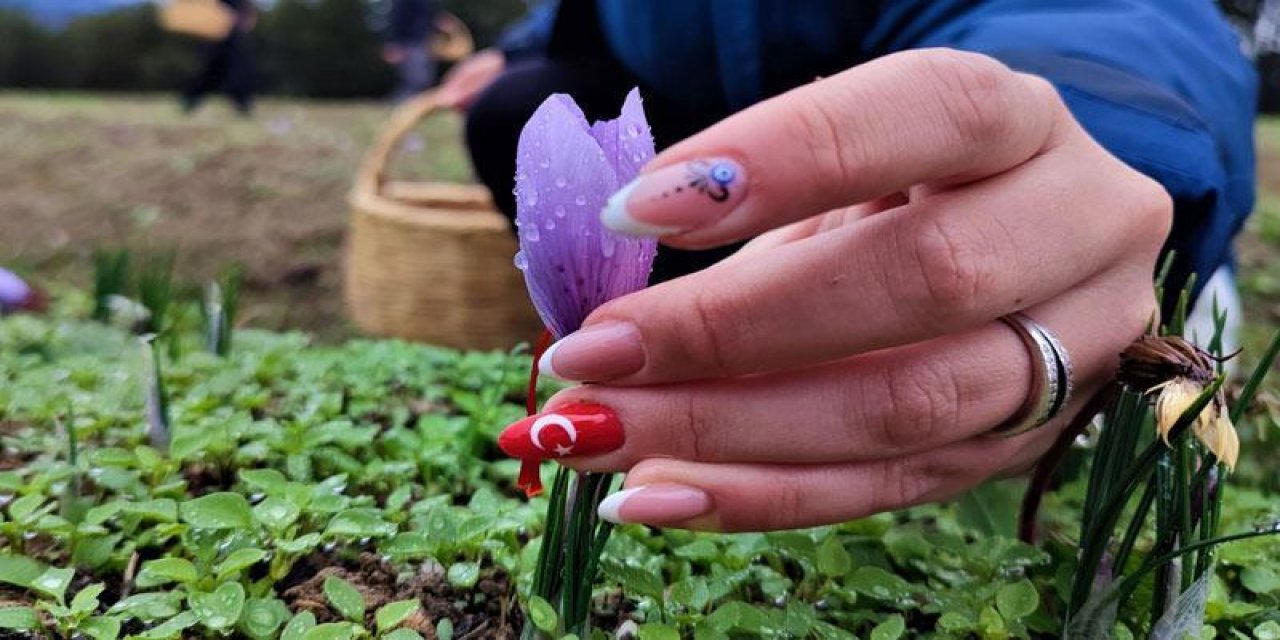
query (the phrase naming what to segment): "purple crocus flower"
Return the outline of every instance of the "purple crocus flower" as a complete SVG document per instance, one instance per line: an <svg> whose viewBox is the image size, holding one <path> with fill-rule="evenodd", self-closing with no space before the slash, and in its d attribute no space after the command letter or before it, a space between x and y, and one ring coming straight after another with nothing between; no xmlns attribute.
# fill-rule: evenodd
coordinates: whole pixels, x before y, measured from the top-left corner
<svg viewBox="0 0 1280 640"><path fill-rule="evenodd" d="M603 228L599 215L610 195L635 178L640 168L654 156L654 144L637 89L629 92L618 119L589 125L582 111L568 95L553 94L534 113L522 131L518 144L516 187L519 249L514 262L523 272L530 296L546 327L557 340L574 332L594 309L609 300L645 287L656 255L656 240L617 235Z"/></svg>
<svg viewBox="0 0 1280 640"><path fill-rule="evenodd" d="M0 313L12 312L27 307L33 297L33 290L28 284L15 274L0 267Z"/></svg>

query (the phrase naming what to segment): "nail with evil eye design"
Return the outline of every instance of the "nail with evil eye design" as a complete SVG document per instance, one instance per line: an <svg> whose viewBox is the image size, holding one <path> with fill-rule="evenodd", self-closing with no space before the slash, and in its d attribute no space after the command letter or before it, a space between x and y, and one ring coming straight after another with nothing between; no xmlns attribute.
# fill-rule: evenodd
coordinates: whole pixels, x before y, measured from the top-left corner
<svg viewBox="0 0 1280 640"><path fill-rule="evenodd" d="M641 236L661 236L687 232L720 220L741 203L746 194L747 180L742 166L726 158L706 158L663 168L641 176L611 197L601 215L605 227L620 233Z"/></svg>

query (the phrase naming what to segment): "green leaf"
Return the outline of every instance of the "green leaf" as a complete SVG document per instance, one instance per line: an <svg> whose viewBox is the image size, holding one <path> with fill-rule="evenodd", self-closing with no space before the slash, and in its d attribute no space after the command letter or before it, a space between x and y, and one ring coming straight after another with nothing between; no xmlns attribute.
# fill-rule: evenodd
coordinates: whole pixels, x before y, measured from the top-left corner
<svg viewBox="0 0 1280 640"><path fill-rule="evenodd" d="M32 588L34 581L46 572L48 567L42 563L24 556L0 554L0 582L4 582L21 588L28 589Z"/></svg>
<svg viewBox="0 0 1280 640"><path fill-rule="evenodd" d="M37 615L34 609L30 607L19 606L13 607L0 608L0 629L14 630L18 631L29 630L36 630L41 626Z"/></svg>
<svg viewBox="0 0 1280 640"><path fill-rule="evenodd" d="M146 562L135 579L139 587L148 588L172 582L187 584L193 582L199 577L194 565L186 559L173 557L167 557Z"/></svg>
<svg viewBox="0 0 1280 640"><path fill-rule="evenodd" d="M302 640L350 640L353 636L353 629L351 623L324 623L316 626L305 633Z"/></svg>
<svg viewBox="0 0 1280 640"><path fill-rule="evenodd" d="M158 640L176 638L186 629L191 627L199 622L199 618L193 611L183 611L172 618L149 630L139 634L139 638L146 640Z"/></svg>
<svg viewBox="0 0 1280 640"><path fill-rule="evenodd" d="M663 595L664 586L658 576L653 572L631 564L611 563L608 567L608 573L622 586L624 593L633 597L644 596L661 599Z"/></svg>
<svg viewBox="0 0 1280 640"><path fill-rule="evenodd" d="M355 508L342 511L334 515L324 533L325 537L361 538L366 537L389 537L397 534L398 528L395 524L383 520L379 510L368 508Z"/></svg>
<svg viewBox="0 0 1280 640"><path fill-rule="evenodd" d="M324 593L333 607L344 617L354 622L363 621L366 605L363 595L352 585L347 581L335 576L328 576L323 583Z"/></svg>
<svg viewBox="0 0 1280 640"><path fill-rule="evenodd" d="M1273 620L1269 620L1253 628L1253 632L1255 640L1280 640L1280 622Z"/></svg>
<svg viewBox="0 0 1280 640"><path fill-rule="evenodd" d="M638 634L639 640L680 640L680 635L679 631L675 626L662 624L650 623L638 626Z"/></svg>
<svg viewBox="0 0 1280 640"><path fill-rule="evenodd" d="M276 547L282 552L292 554L302 554L312 550L320 545L322 541L320 534L316 533L309 533L292 540L281 540L276 543Z"/></svg>
<svg viewBox="0 0 1280 640"><path fill-rule="evenodd" d="M761 609L741 601L730 601L720 606L707 618L707 622L716 630L722 632L738 631L751 632L758 632L770 628L771 624L769 618Z"/></svg>
<svg viewBox="0 0 1280 640"><path fill-rule="evenodd" d="M101 567L111 560L116 546L122 539L122 534L115 534L104 536L85 536L77 540L72 554L72 563L78 567L94 569Z"/></svg>
<svg viewBox="0 0 1280 640"><path fill-rule="evenodd" d="M401 560L418 559L429 557L435 554L436 547L427 535L421 532L411 532L399 533L378 547L379 551Z"/></svg>
<svg viewBox="0 0 1280 640"><path fill-rule="evenodd" d="M138 516L143 519L159 522L176 522L178 515L177 503L173 499L164 498L139 502L120 502L120 512Z"/></svg>
<svg viewBox="0 0 1280 640"><path fill-rule="evenodd" d="M1263 564L1254 564L1243 569L1240 574L1241 584L1250 591L1256 594L1265 595L1280 591L1280 575L1272 568Z"/></svg>
<svg viewBox="0 0 1280 640"><path fill-rule="evenodd" d="M64 602L66 590L74 576L74 570L70 568L49 568L31 583L30 588L36 591L54 598L60 603Z"/></svg>
<svg viewBox="0 0 1280 640"><path fill-rule="evenodd" d="M1031 582L1025 578L1015 583L1003 585L996 593L996 607L1005 620L1018 620L1035 612L1039 607L1039 596L1037 590Z"/></svg>
<svg viewBox="0 0 1280 640"><path fill-rule="evenodd" d="M214 569L218 580L224 580L264 559L267 555L265 551L255 548L241 548L232 552Z"/></svg>
<svg viewBox="0 0 1280 640"><path fill-rule="evenodd" d="M901 637L905 632L905 620L901 614L893 614L875 627L873 629L870 635L870 640L896 640Z"/></svg>
<svg viewBox="0 0 1280 640"><path fill-rule="evenodd" d="M182 520L194 527L209 529L249 529L252 525L252 512L246 499L240 494L225 492L210 494L181 503L180 512Z"/></svg>
<svg viewBox="0 0 1280 640"><path fill-rule="evenodd" d="M997 536L1011 538L1016 537L1017 514L1025 488L1025 482L1017 480L990 481L961 495L956 501L957 518L962 525L969 527L986 536Z"/></svg>
<svg viewBox="0 0 1280 640"><path fill-rule="evenodd" d="M816 559L816 567L821 574L830 577L841 577L847 575L852 567L852 559L837 535L829 535L818 548Z"/></svg>
<svg viewBox="0 0 1280 640"><path fill-rule="evenodd" d="M544 632L550 633L556 631L558 626L558 615L550 603L539 596L534 596L529 599L528 605L529 609L529 618L536 628Z"/></svg>
<svg viewBox="0 0 1280 640"><path fill-rule="evenodd" d="M684 606L693 611L700 611L707 606L710 600L710 593L706 577L702 576L691 576L675 582L670 588L670 600Z"/></svg>
<svg viewBox="0 0 1280 640"><path fill-rule="evenodd" d="M316 626L316 620L314 614L310 611L304 611L294 616L285 626L281 633L280 640L302 640L308 632Z"/></svg>
<svg viewBox="0 0 1280 640"><path fill-rule="evenodd" d="M265 526L274 531L281 531L293 524L300 515L301 511L298 506L283 498L273 496L267 498L253 508L254 517Z"/></svg>
<svg viewBox="0 0 1280 640"><path fill-rule="evenodd" d="M452 640L455 631L453 623L451 619L444 617L436 624L436 632L437 640Z"/></svg>
<svg viewBox="0 0 1280 640"><path fill-rule="evenodd" d="M75 595L70 604L72 612L78 614L85 614L94 612L98 608L99 602L99 597L105 589L104 583L95 583L82 589Z"/></svg>
<svg viewBox="0 0 1280 640"><path fill-rule="evenodd" d="M115 640L119 635L121 628L121 622L120 618L111 616L93 616L81 621L78 626L78 630L84 634L96 640Z"/></svg>
<svg viewBox="0 0 1280 640"><path fill-rule="evenodd" d="M34 521L34 517L39 509L45 502L45 496L38 494L30 494L16 499L10 504L9 509L10 516L15 522Z"/></svg>
<svg viewBox="0 0 1280 640"><path fill-rule="evenodd" d="M847 580L846 584L859 593L879 599L899 603L903 603L914 595L913 586L900 577L881 568L873 566L864 566L858 568Z"/></svg>
<svg viewBox="0 0 1280 640"><path fill-rule="evenodd" d="M182 597L181 591L157 592L135 594L117 603L110 608L110 613L118 613L128 617L134 617L144 622L152 622L157 620L170 618L178 613Z"/></svg>
<svg viewBox="0 0 1280 640"><path fill-rule="evenodd" d="M381 636L381 640L423 640L422 635L412 629L400 628L391 631ZM437 631L437 637L440 640L446 640L445 636L439 632L439 626L448 623L451 633L452 629L452 624L447 617L439 623Z"/></svg>
<svg viewBox="0 0 1280 640"><path fill-rule="evenodd" d="M454 586L465 589L469 589L473 587L478 583L480 575L480 564L473 562L458 562L450 566L447 573L448 580Z"/></svg>
<svg viewBox="0 0 1280 640"><path fill-rule="evenodd" d="M248 635L256 639L273 638L276 632L290 617L290 612L286 605L280 600L275 598L251 598L246 602L244 612L240 624L240 629Z"/></svg>
<svg viewBox="0 0 1280 640"><path fill-rule="evenodd" d="M288 479L279 471L272 469L248 469L239 471L239 476L242 482L252 489L266 494L270 496L279 496L284 493L289 483Z"/></svg>
<svg viewBox="0 0 1280 640"><path fill-rule="evenodd" d="M420 602L416 599L411 599L389 603L379 608L374 616L378 632L384 632L398 626L414 613L420 609Z"/></svg>
<svg viewBox="0 0 1280 640"><path fill-rule="evenodd" d="M215 631L225 630L235 625L242 615L246 598L243 586L237 582L222 583L214 592L191 591L188 599L191 609L199 618L205 627Z"/></svg>

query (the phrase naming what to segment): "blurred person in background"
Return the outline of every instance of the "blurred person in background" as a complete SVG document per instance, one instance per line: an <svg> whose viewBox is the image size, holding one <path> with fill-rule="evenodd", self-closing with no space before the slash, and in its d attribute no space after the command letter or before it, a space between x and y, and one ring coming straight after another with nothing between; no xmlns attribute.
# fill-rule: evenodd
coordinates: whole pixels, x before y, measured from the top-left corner
<svg viewBox="0 0 1280 640"><path fill-rule="evenodd" d="M538 362L543 373L579 383L548 401L547 411L585 401L613 409L626 434L620 450L564 463L583 471L627 471L625 490L601 507L608 520L727 530L779 529L836 522L954 495L994 475L1016 473L1033 465L1114 371L1118 355L1191 282L1196 297L1209 280L1230 285L1231 241L1253 206L1256 182L1253 134L1258 81L1237 37L1207 0L812 0L563 0L541 4L499 44L460 64L445 80L440 96L468 112L467 141L478 173L508 216L516 209L512 191L518 137L529 115L552 93L570 93L591 119L613 117L630 88L638 85L661 153L613 196L600 217L613 231L661 239L653 286L605 304ZM1176 252L1162 302L1152 294L1156 265L1168 251ZM1066 389L1046 378L1049 370L1068 371ZM1030 406L1056 408L1027 420Z"/></svg>
<svg viewBox="0 0 1280 640"><path fill-rule="evenodd" d="M197 76L191 80L182 97L183 109L188 113L194 112L208 94L220 90L225 91L241 116L247 117L252 115L254 83L254 59L249 34L257 22L257 10L252 0L218 0L235 13L236 18L230 31L223 39L208 45L202 67Z"/></svg>
<svg viewBox="0 0 1280 640"><path fill-rule="evenodd" d="M399 102L430 88L435 79L435 62L429 48L429 41L440 13L438 0L392 0L383 53L384 60L398 69L399 84L393 95L393 100Z"/></svg>

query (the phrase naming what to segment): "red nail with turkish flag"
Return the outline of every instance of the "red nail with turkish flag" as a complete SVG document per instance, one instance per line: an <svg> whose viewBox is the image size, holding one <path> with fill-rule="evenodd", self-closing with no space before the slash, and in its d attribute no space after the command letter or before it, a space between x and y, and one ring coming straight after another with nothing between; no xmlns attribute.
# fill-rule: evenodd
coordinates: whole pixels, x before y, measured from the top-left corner
<svg viewBox="0 0 1280 640"><path fill-rule="evenodd" d="M517 485L532 497L542 490L537 464L544 460L572 456L601 454L618 449L624 444L625 438L622 424L613 410L602 405L587 403L573 403L527 417L507 427L498 438L499 447L508 455L524 462Z"/></svg>

